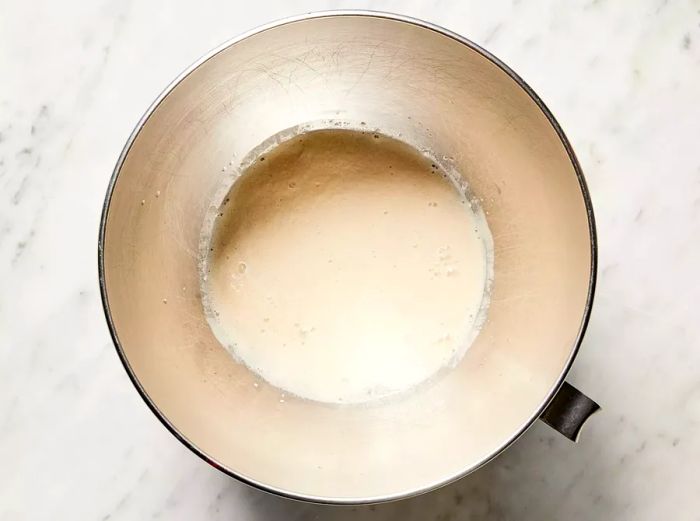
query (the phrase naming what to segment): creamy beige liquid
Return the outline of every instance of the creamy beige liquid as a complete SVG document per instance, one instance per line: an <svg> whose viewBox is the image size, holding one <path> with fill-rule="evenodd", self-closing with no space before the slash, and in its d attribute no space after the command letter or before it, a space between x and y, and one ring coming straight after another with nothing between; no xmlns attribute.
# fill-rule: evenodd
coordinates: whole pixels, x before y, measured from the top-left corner
<svg viewBox="0 0 700 521"><path fill-rule="evenodd" d="M334 403L357 403L405 391L425 381L459 360L477 332L488 300L490 235L484 219L431 161L407 145L383 135L346 130L322 130L297 135L257 159L234 184L215 223L204 283L210 322L216 335L232 354L270 384L303 398Z"/></svg>

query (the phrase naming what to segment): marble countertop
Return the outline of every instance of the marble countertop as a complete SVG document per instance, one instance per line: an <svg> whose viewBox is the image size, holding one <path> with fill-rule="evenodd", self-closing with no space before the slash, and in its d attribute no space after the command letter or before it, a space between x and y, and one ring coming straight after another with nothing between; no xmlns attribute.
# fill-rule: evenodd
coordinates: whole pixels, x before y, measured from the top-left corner
<svg viewBox="0 0 700 521"><path fill-rule="evenodd" d="M691 0L609 1L518 0L499 2L433 0L299 1L263 0L245 4L227 1L123 1L65 2L6 0L0 4L0 390L0 520L229 519L258 521L282 519L459 520L700 519L700 501L697 466L700 461L700 333L698 317L700 243L700 4ZM151 101L177 73L213 46L253 26L290 14L340 7L397 11L443 25L485 46L516 70L543 97L566 131L586 172L596 211L600 242L600 270L597 296L588 334L569 380L599 402L605 410L590 421L578 446L538 423L496 461L453 485L415 499L375 507L343 508L298 504L248 488L214 470L183 447L163 427L135 393L113 349L102 312L97 281L96 244L100 209L113 165L132 128Z"/></svg>

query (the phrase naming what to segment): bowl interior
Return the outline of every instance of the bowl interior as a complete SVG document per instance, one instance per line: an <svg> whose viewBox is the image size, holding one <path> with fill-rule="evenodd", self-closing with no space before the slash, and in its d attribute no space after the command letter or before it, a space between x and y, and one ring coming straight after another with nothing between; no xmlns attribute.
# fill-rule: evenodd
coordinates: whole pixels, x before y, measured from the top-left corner
<svg viewBox="0 0 700 521"><path fill-rule="evenodd" d="M418 23L389 17L346 14L301 19L268 28L229 45L207 59L169 90L136 133L117 172L103 229L103 290L114 333L129 370L161 417L199 452L237 476L277 492L328 501L366 501L399 497L434 487L479 466L508 444L533 418L563 376L574 353L588 309L593 263L588 209L579 176L562 140L543 110L513 78L490 59L462 41ZM278 391L265 385L253 387L254 376L223 349L209 329L200 301L198 271L200 234L204 218L237 162L271 136L294 126L328 120L362 122L394 134L447 160L461 172L486 213L494 242L494 279L488 321L460 364L443 378L401 400L365 407L334 407L291 398L280 404Z"/></svg>

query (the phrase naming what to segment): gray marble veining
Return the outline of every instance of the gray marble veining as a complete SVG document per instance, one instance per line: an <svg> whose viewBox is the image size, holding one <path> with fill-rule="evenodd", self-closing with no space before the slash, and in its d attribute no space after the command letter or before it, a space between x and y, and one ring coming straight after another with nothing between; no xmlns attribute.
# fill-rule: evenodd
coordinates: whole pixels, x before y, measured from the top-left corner
<svg viewBox="0 0 700 521"><path fill-rule="evenodd" d="M692 1L524 0L489 2L434 0L299 1L292 4L269 0L244 5L216 0L201 2L128 2L113 0L77 3L8 0L0 8L0 345L0 520L83 519L391 520L700 519L697 472L700 450L700 330L697 326L700 254L700 4ZM102 200L113 165L133 125L160 90L183 68L214 45L255 25L290 14L339 6L394 11L435 21L486 46L523 76L554 112L574 145L590 184L600 235L600 277L590 329L570 379L605 407L589 424L577 446L538 423L498 460L457 483L422 497L387 505L352 508L321 507L287 501L253 490L218 473L186 450L154 418L132 388L112 348L100 305L96 268L96 239Z"/></svg>

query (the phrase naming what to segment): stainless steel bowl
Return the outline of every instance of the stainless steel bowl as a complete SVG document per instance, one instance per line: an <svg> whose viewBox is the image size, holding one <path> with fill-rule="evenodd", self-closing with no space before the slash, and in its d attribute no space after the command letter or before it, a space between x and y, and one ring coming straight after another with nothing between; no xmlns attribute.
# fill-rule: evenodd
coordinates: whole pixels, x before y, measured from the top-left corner
<svg viewBox="0 0 700 521"><path fill-rule="evenodd" d="M390 500L430 490L475 470L507 447L541 415L572 438L596 405L568 386L556 395L578 349L589 315L595 281L596 253L593 213L583 177L570 145L550 112L526 84L497 58L460 36L424 22L395 15L365 12L329 12L294 18L260 28L220 46L180 75L147 111L123 149L107 193L99 242L100 283L107 318L119 355L140 394L168 429L195 453L228 474L263 489L294 498L320 502L357 503ZM212 335L201 306L198 278L198 246L203 219L223 181L225 170L269 137L294 126L321 120L363 121L406 138L453 162L482 202L495 243L495 272L489 317L481 333L459 365L445 377L403 399L369 407L334 407L293 398L280 405L276 389L252 386L254 376L227 353Z"/></svg>

